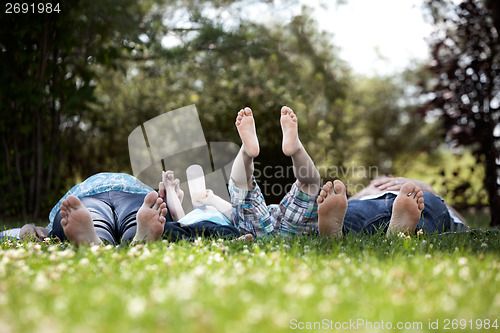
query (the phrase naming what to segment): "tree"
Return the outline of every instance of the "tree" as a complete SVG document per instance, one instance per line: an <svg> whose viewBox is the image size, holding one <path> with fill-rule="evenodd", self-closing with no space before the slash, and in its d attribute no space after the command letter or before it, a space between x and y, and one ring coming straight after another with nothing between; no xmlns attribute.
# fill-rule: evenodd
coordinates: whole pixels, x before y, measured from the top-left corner
<svg viewBox="0 0 500 333"><path fill-rule="evenodd" d="M139 41L140 29L137 28L148 5L146 1L140 3L130 0L95 2L86 0L74 1L59 1L59 12L8 14L3 11L0 15L0 70L0 128L3 157L0 163L0 191L9 198L0 202L1 215L22 215L24 219L28 217L38 218L41 212L57 199L68 177L75 173L77 168L75 163L86 140L76 140L86 125L81 119L92 117L88 104L94 99L95 77L94 66L98 64L116 68L118 59L133 50L132 44Z"/></svg>
<svg viewBox="0 0 500 333"><path fill-rule="evenodd" d="M464 0L459 4L446 0L425 1L437 30L431 43L432 59L428 69L433 73L434 85L426 87L431 99L421 112L438 114L442 118L448 139L454 146L472 146L478 162L485 164L485 174L484 185L488 192L492 226L500 226L500 124L500 42L497 29L499 21L498 3L494 1L487 2L490 6L490 11L482 0Z"/></svg>

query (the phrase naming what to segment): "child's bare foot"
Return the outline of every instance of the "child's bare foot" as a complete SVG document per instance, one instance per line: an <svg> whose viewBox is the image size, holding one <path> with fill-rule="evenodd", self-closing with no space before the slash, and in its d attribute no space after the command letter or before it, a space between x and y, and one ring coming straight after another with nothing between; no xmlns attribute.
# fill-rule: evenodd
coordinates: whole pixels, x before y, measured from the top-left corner
<svg viewBox="0 0 500 333"><path fill-rule="evenodd" d="M176 194L179 199L180 203L182 204L184 196L184 192L180 187L180 181L177 177L174 181L174 189Z"/></svg>
<svg viewBox="0 0 500 333"><path fill-rule="evenodd" d="M256 132L255 123L252 111L249 107L247 107L239 111L235 123L240 137L242 141L243 148L247 155L254 158L258 156L260 151L259 144Z"/></svg>
<svg viewBox="0 0 500 333"><path fill-rule="evenodd" d="M181 189L180 184L180 180L178 179L174 179L171 185L172 185L173 189L176 194L176 195L181 203L183 202L184 195L184 191ZM162 182L159 183L159 196L164 200L166 200L166 195L165 174L169 172L171 172L173 176L173 171L162 171Z"/></svg>
<svg viewBox="0 0 500 333"><path fill-rule="evenodd" d="M398 195L394 201L390 223L386 234L388 235L400 232L407 233L413 233L420 218L422 210L424 209L424 199L422 190L412 182L408 182L402 186Z"/></svg>
<svg viewBox="0 0 500 333"><path fill-rule="evenodd" d="M298 127L297 118L293 111L288 106L283 106L281 109L281 116L280 121L282 129L283 135L282 148L283 152L286 156L290 156L294 155L296 151L300 148L300 142L298 136Z"/></svg>
<svg viewBox="0 0 500 333"><path fill-rule="evenodd" d="M342 234L343 223L348 204L347 205L346 189L344 184L339 180L335 180L333 184L329 181L324 185L317 200L318 204L318 228L320 236L339 238L343 237Z"/></svg>
<svg viewBox="0 0 500 333"><path fill-rule="evenodd" d="M60 213L62 217L61 224L65 234L68 239L69 240L77 245L85 244L89 244L101 245L102 243L101 239L97 236L92 218L87 208L81 203L80 199L70 194L62 203Z"/></svg>
<svg viewBox="0 0 500 333"><path fill-rule="evenodd" d="M161 198L159 198L156 192L150 192L145 198L143 204L137 213L136 220L137 218L137 232L134 241L142 241L151 242L160 239L161 235L163 234L165 221L166 221L165 216L167 213L166 205Z"/></svg>

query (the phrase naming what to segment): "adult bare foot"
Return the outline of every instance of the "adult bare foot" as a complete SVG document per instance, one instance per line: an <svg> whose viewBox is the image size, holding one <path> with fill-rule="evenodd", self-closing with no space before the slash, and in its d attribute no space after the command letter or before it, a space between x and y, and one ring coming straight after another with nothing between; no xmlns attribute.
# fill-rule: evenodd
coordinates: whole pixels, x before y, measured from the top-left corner
<svg viewBox="0 0 500 333"><path fill-rule="evenodd" d="M60 213L62 217L61 224L65 234L68 239L69 240L77 245L86 244L90 244L101 245L102 243L101 239L97 236L92 218L87 208L83 205L78 197L70 195L62 202Z"/></svg>
<svg viewBox="0 0 500 333"><path fill-rule="evenodd" d="M317 200L318 204L318 228L320 236L338 238L342 238L342 227L348 204L347 201L345 185L339 180L335 180L333 184L329 181L324 185Z"/></svg>
<svg viewBox="0 0 500 333"><path fill-rule="evenodd" d="M411 182L406 182L401 188L399 193L394 201L390 223L387 231L387 235L394 234L400 232L413 234L420 218L422 210L424 209L424 203L423 192L420 187Z"/></svg>
<svg viewBox="0 0 500 333"><path fill-rule="evenodd" d="M281 109L281 116L280 121L282 129L283 135L282 148L283 152L286 156L290 156L294 155L296 151L300 148L300 142L298 136L298 125L297 118L293 111L288 106L283 106Z"/></svg>
<svg viewBox="0 0 500 333"><path fill-rule="evenodd" d="M258 156L260 151L259 144L256 132L255 123L252 111L249 107L247 107L239 111L235 123L240 137L242 141L243 148L247 155L254 158Z"/></svg>
<svg viewBox="0 0 500 333"><path fill-rule="evenodd" d="M159 240L163 233L165 221L166 221L165 216L167 213L166 205L156 192L150 192L145 198L143 204L137 213L136 220L137 218L137 232L134 241L142 241L151 242Z"/></svg>

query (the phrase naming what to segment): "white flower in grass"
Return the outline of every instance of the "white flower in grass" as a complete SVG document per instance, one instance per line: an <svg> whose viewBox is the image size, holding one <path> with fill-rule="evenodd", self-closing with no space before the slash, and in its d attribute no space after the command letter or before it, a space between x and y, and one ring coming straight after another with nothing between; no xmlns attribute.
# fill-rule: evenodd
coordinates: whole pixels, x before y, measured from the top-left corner
<svg viewBox="0 0 500 333"><path fill-rule="evenodd" d="M167 266L172 266L174 263L175 262L174 259L169 256L165 256L162 261L163 261L163 263Z"/></svg>
<svg viewBox="0 0 500 333"><path fill-rule="evenodd" d="M83 266L85 266L89 264L90 262L88 258L82 258L81 260L80 258L79 264Z"/></svg>
<svg viewBox="0 0 500 333"><path fill-rule="evenodd" d="M131 317L137 317L144 313L147 304L144 298L140 297L133 297L128 301L127 305L127 309Z"/></svg>
<svg viewBox="0 0 500 333"><path fill-rule="evenodd" d="M462 266L466 265L468 261L467 258L463 257L460 257L458 260L458 265L460 266Z"/></svg>
<svg viewBox="0 0 500 333"><path fill-rule="evenodd" d="M127 253L128 257L133 258L138 257L140 255L139 250L137 247L138 246L133 246L135 247L131 247Z"/></svg>
<svg viewBox="0 0 500 333"><path fill-rule="evenodd" d="M470 279L470 271L469 267L465 266L461 268L458 273L459 277L466 281Z"/></svg>
<svg viewBox="0 0 500 333"><path fill-rule="evenodd" d="M482 248L488 248L488 244L483 242L481 245Z"/></svg>
<svg viewBox="0 0 500 333"><path fill-rule="evenodd" d="M66 248L66 249L60 252L59 251L59 256L63 258L73 258L75 255L75 251L71 248Z"/></svg>
<svg viewBox="0 0 500 333"><path fill-rule="evenodd" d="M140 255L139 254L139 259L143 260L148 258L151 257L151 253L149 249L148 248L144 248L144 249Z"/></svg>
<svg viewBox="0 0 500 333"><path fill-rule="evenodd" d="M338 297L339 293L339 289L337 285L329 285L324 287L322 292L325 299L332 300L336 299Z"/></svg>
<svg viewBox="0 0 500 333"><path fill-rule="evenodd" d="M206 268L205 267L200 265L200 266L195 267L193 271L194 275L198 277L199 277L203 276L206 272Z"/></svg>
<svg viewBox="0 0 500 333"><path fill-rule="evenodd" d="M196 246L200 246L199 247L203 246L203 242L201 237L199 237L194 241L194 245Z"/></svg>
<svg viewBox="0 0 500 333"><path fill-rule="evenodd" d="M427 253L425 256L426 259L429 259L433 256L431 254Z"/></svg>
<svg viewBox="0 0 500 333"><path fill-rule="evenodd" d="M33 285L33 289L37 291L41 291L47 289L49 285L48 279L47 279L46 275L42 272L38 272L34 280Z"/></svg>

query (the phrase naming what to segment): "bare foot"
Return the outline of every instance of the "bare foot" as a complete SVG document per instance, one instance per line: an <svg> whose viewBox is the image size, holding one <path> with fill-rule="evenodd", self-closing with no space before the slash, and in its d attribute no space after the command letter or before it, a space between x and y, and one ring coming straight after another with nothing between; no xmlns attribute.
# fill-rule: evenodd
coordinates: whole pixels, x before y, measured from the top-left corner
<svg viewBox="0 0 500 333"><path fill-rule="evenodd" d="M329 181L324 185L317 200L319 206L318 209L318 228L320 236L338 238L342 238L342 227L348 204L347 205L346 189L344 184L339 180L335 180L333 184Z"/></svg>
<svg viewBox="0 0 500 333"><path fill-rule="evenodd" d="M281 109L281 116L280 121L282 129L283 135L282 148L283 152L286 156L290 156L294 155L296 151L300 148L300 142L298 136L298 127L297 118L293 111L288 106L283 106Z"/></svg>
<svg viewBox="0 0 500 333"><path fill-rule="evenodd" d="M249 107L247 107L239 111L235 123L240 137L242 141L243 148L247 155L253 158L257 157L260 151L259 144L256 132L255 123L252 111Z"/></svg>
<svg viewBox="0 0 500 333"><path fill-rule="evenodd" d="M175 192L181 203L182 204L184 196L184 192L180 187L180 181L177 177L174 181L174 188Z"/></svg>
<svg viewBox="0 0 500 333"><path fill-rule="evenodd" d="M165 221L166 221L165 216L167 213L166 205L161 198L159 198L156 192L150 192L145 198L143 204L137 213L136 220L137 218L137 232L134 241L144 241L148 242L157 241L161 236L163 234Z"/></svg>
<svg viewBox="0 0 500 333"><path fill-rule="evenodd" d="M78 197L70 195L62 202L60 213L62 217L61 224L65 234L68 239L69 240L77 245L85 244L89 244L101 245L102 243L101 239L97 236L92 218L87 208L83 205Z"/></svg>
<svg viewBox="0 0 500 333"><path fill-rule="evenodd" d="M180 180L178 179L174 179L173 184L173 189L180 202L182 203L184 198L184 191L181 189L180 184ZM159 195L165 202L166 198L166 186L164 181L163 181L159 183ZM166 171L162 171L162 179L163 179L165 172ZM170 171L170 172L174 173L171 171Z"/></svg>
<svg viewBox="0 0 500 333"><path fill-rule="evenodd" d="M412 182L406 182L401 188L399 193L394 201L390 223L387 231L387 235L394 234L399 232L408 233L413 233L420 219L421 213L424 208L424 199L422 190Z"/></svg>

